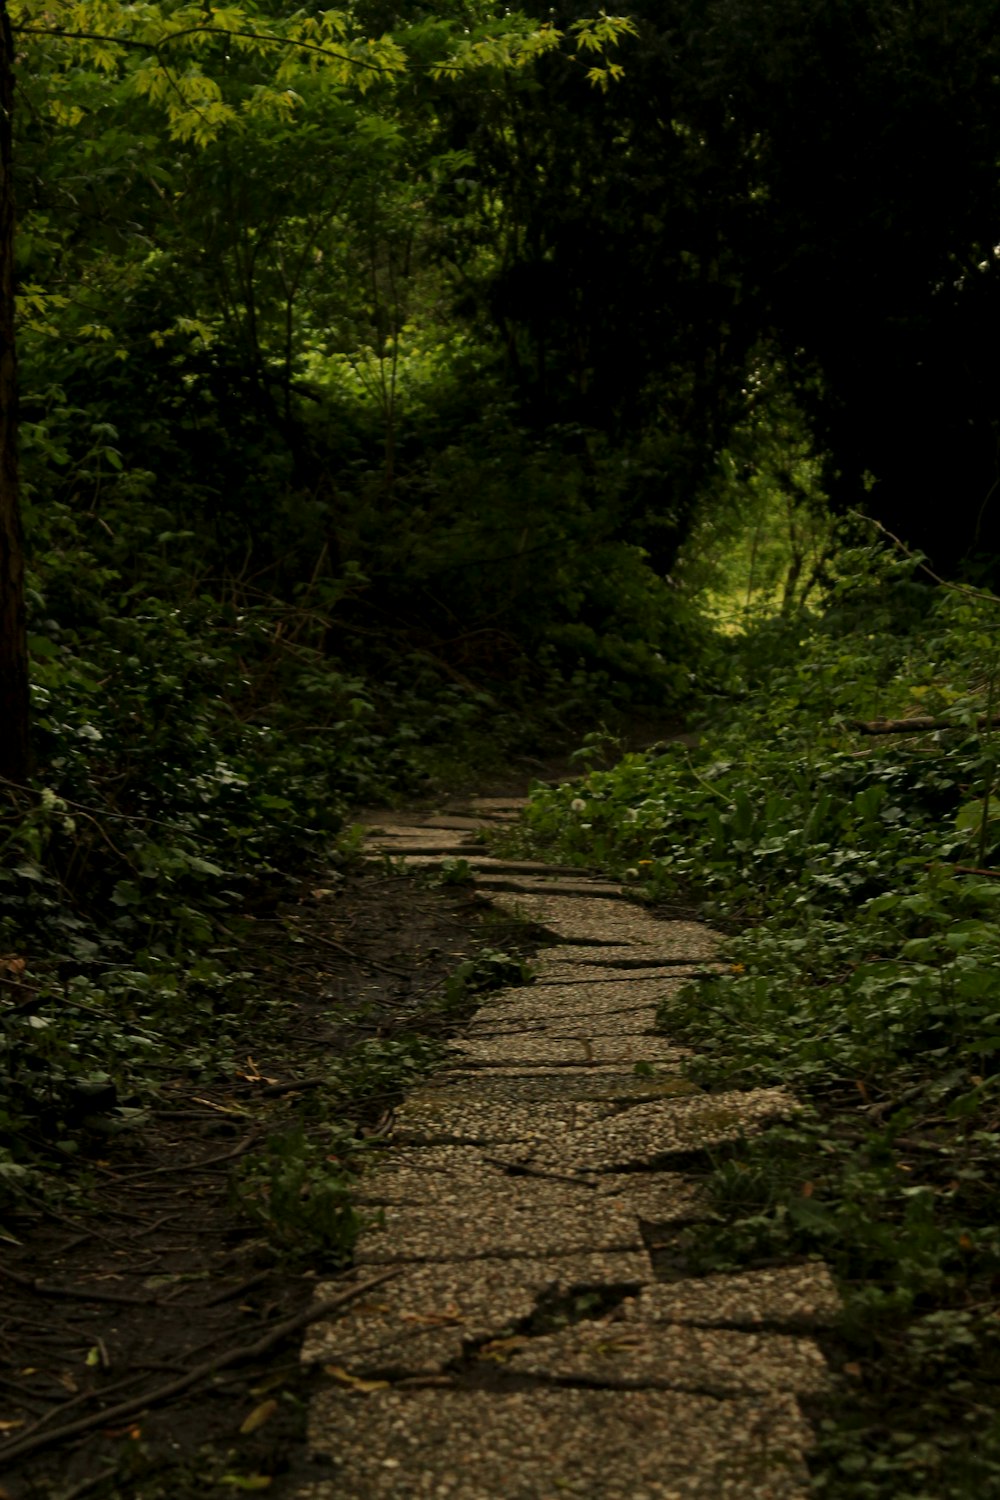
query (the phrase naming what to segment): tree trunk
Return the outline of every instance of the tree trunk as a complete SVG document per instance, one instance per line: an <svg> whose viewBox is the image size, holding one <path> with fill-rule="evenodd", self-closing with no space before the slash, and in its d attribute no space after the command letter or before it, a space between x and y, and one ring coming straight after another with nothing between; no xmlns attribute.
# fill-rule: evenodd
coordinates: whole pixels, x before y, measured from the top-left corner
<svg viewBox="0 0 1000 1500"><path fill-rule="evenodd" d="M14 49L6 0L0 0L0 776L16 782L25 782L29 768L29 708L22 521L20 511L17 442L17 378L14 321L14 244L15 224L12 174L14 83Z"/></svg>

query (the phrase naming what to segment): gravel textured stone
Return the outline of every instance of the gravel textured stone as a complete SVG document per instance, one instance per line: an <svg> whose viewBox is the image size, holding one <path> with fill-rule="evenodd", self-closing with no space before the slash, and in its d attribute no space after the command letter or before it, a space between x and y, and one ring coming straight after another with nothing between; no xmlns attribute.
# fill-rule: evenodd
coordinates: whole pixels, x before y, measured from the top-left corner
<svg viewBox="0 0 1000 1500"><path fill-rule="evenodd" d="M477 877L476 886L486 892L498 891L514 894L533 895L537 894L587 898L598 897L604 900L629 900L629 893L618 884L579 877L555 876L550 873L544 876L525 874L505 874L494 872L485 872Z"/></svg>
<svg viewBox="0 0 1000 1500"><path fill-rule="evenodd" d="M691 974L714 966L712 955L694 950L710 946L699 938L700 928L695 924L660 924L660 929L676 926L697 928L694 934L684 937L676 935L662 939L654 946L620 942L603 945L561 943L538 951L531 961L540 982L550 979L558 983L566 983L576 979L626 979L630 972L639 971L635 977L652 977L658 973L675 976L679 971Z"/></svg>
<svg viewBox="0 0 1000 1500"><path fill-rule="evenodd" d="M664 1037L642 1034L636 1035L582 1036L575 1038L549 1037L541 1033L535 1034L518 1033L513 1035L480 1040L473 1038L454 1039L450 1044L451 1054L466 1063L485 1067L527 1063L575 1066L583 1064L632 1065L643 1063L678 1064L692 1055L690 1049L677 1046Z"/></svg>
<svg viewBox="0 0 1000 1500"><path fill-rule="evenodd" d="M617 1011L606 1010L575 1016L566 1012L519 1021L482 1019L476 1018L467 1026L465 1036L468 1040L484 1040L511 1036L542 1037L558 1040L612 1036L655 1036L657 1007L647 1004Z"/></svg>
<svg viewBox="0 0 1000 1500"><path fill-rule="evenodd" d="M467 799L466 804L471 810L495 816L504 813L511 813L517 815L526 807L528 798L522 797L495 797L478 796Z"/></svg>
<svg viewBox="0 0 1000 1500"><path fill-rule="evenodd" d="M477 1009L473 1021L509 1019L546 1019L552 1016L566 1014L574 1016L591 1015L637 1008L644 1005L657 1006L661 1000L686 982L683 976L668 975L661 978L638 979L631 982L605 981L561 985L545 984L516 987L494 992Z"/></svg>
<svg viewBox="0 0 1000 1500"><path fill-rule="evenodd" d="M690 1098L644 1102L560 1139L558 1146L545 1146L529 1156L537 1164L556 1164L564 1171L599 1171L650 1165L668 1154L701 1150L757 1132L767 1121L790 1115L796 1107L793 1097L781 1088L696 1096Z"/></svg>
<svg viewBox="0 0 1000 1500"><path fill-rule="evenodd" d="M380 857L387 855L394 859L429 855L460 858L467 854L470 847L460 835L448 837L444 831L406 829L402 830L391 830L370 835L365 844L366 855ZM473 849L482 846L472 845Z"/></svg>
<svg viewBox="0 0 1000 1500"><path fill-rule="evenodd" d="M800 1265L693 1279L648 1286L629 1308L629 1318L646 1323L678 1323L749 1328L776 1326L811 1328L831 1325L839 1315L842 1302L828 1267L818 1261Z"/></svg>
<svg viewBox="0 0 1000 1500"><path fill-rule="evenodd" d="M502 1006L490 1006L478 1011L465 1028L465 1035L476 1036L519 1034L534 1034L541 1030L550 1030L554 1033L567 1034L563 1029L592 1023L596 1029L606 1029L620 1019L627 1029L632 1029L645 1016L644 1026L653 1026L659 1008L647 998L640 995L631 1005L627 999L615 1003L611 999L593 1006L586 1004L577 1009L566 1003L548 1011L536 1001L531 1009L527 1005L511 1014Z"/></svg>
<svg viewBox="0 0 1000 1500"><path fill-rule="evenodd" d="M476 832L492 825L492 819L473 813L463 813L440 812L422 815L414 819L414 827Z"/></svg>
<svg viewBox="0 0 1000 1500"><path fill-rule="evenodd" d="M398 1261L457 1260L491 1257L564 1255L590 1251L642 1250L643 1244L637 1217L629 1205L618 1198L582 1195L576 1188L553 1179L524 1176L477 1187L473 1184L453 1199L442 1198L419 1204L386 1205L382 1224L364 1228L357 1241L355 1259L358 1264L386 1264Z"/></svg>
<svg viewBox="0 0 1000 1500"><path fill-rule="evenodd" d="M792 1399L764 1398L724 1401L670 1392L551 1390L498 1392L432 1389L378 1392L366 1397L333 1390L322 1393L314 1405L310 1430L311 1446L332 1464L331 1477L301 1489L300 1500L550 1500L565 1496L579 1500L805 1500L810 1490L802 1454L809 1444L809 1431Z"/></svg>
<svg viewBox="0 0 1000 1500"><path fill-rule="evenodd" d="M707 1095L679 1074L688 1050L653 1031L658 1006L697 973L720 968L720 936L698 922L662 921L628 900L629 891L573 870L496 857L480 841L482 828L517 819L522 799L471 799L413 819L372 816L367 848L377 857L407 858L414 870L433 869L445 855L466 859L485 900L543 926L560 941L535 957L537 983L491 994L451 1046L452 1060L399 1108L388 1143L372 1149L355 1197L369 1218L356 1246L357 1265L392 1269L391 1279L307 1334L303 1357L342 1383L313 1403L310 1442L333 1465L332 1476L297 1490L297 1500L759 1500L806 1500L809 1489L803 1458L811 1437L793 1396L824 1393L830 1380L821 1352L804 1330L831 1324L840 1305L828 1270L815 1264L657 1284L641 1228L663 1226L667 1237L710 1211L697 1176L662 1169L665 1161L735 1140L796 1109L782 1088ZM597 1302L573 1303L585 1291L605 1294Z"/></svg>
<svg viewBox="0 0 1000 1500"><path fill-rule="evenodd" d="M611 1196L622 1202L644 1222L661 1225L686 1223L705 1217L707 1211L701 1186L678 1173L662 1172L636 1172L600 1174L592 1179L598 1197Z"/></svg>
<svg viewBox="0 0 1000 1500"><path fill-rule="evenodd" d="M657 920L637 906L603 898L501 893L492 898L495 907L535 922L565 940L577 943L635 946L652 950L656 955L689 960L711 957L718 951L718 935L700 924Z"/></svg>
<svg viewBox="0 0 1000 1500"><path fill-rule="evenodd" d="M461 1070L434 1075L434 1089L442 1092L467 1091L480 1101L509 1101L514 1104L536 1101L583 1099L611 1101L622 1104L668 1097L682 1097L702 1093L697 1084L674 1073L643 1076L610 1068L585 1067L540 1069L527 1072L515 1069Z"/></svg>
<svg viewBox="0 0 1000 1500"><path fill-rule="evenodd" d="M612 1114L615 1107L611 1102L582 1100L518 1103L495 1100L477 1100L467 1092L452 1098L446 1090L426 1090L410 1096L397 1112L392 1131L393 1141L412 1144L437 1144L458 1143L481 1144L516 1141L547 1141Z"/></svg>
<svg viewBox="0 0 1000 1500"><path fill-rule="evenodd" d="M508 859L494 854L483 844L463 845L462 856L478 879L480 874L543 875L548 879L558 876L568 876L578 881L580 877L579 871L569 866L549 865L529 860ZM415 870L426 870L440 868L441 858L432 854L418 854L408 858L408 864Z"/></svg>
<svg viewBox="0 0 1000 1500"><path fill-rule="evenodd" d="M789 1393L815 1396L829 1387L829 1373L822 1353L811 1339L776 1333L752 1333L727 1329L632 1322L582 1322L551 1334L511 1341L501 1354L507 1369L559 1381L576 1380L606 1386L683 1390L718 1396ZM489 1356L489 1346L481 1354Z"/></svg>
<svg viewBox="0 0 1000 1500"><path fill-rule="evenodd" d="M354 1304L338 1320L311 1325L301 1354L305 1363L331 1361L359 1376L436 1374L460 1358L469 1345L505 1336L533 1315L541 1299L564 1297L576 1292L621 1288L634 1291L651 1279L651 1265L645 1252L574 1255L550 1258L501 1259L397 1266L397 1275ZM316 1297L335 1296L344 1283L316 1287Z"/></svg>
<svg viewBox="0 0 1000 1500"><path fill-rule="evenodd" d="M494 1080L509 1078L535 1079L539 1078L594 1079L595 1089L601 1088L601 1080L609 1084L625 1076L639 1078L652 1085L674 1083L679 1085L684 1082L676 1070L676 1064L669 1064L599 1063L590 1063L582 1058L576 1065L540 1063L525 1061L493 1066L486 1069L475 1063L464 1064L464 1059L455 1056L451 1066L435 1075L435 1084L442 1086L451 1082L466 1082L477 1077ZM686 1091L678 1087L661 1089L649 1097L659 1097ZM690 1088L685 1092L701 1092L696 1088ZM591 1097L604 1097L596 1091Z"/></svg>

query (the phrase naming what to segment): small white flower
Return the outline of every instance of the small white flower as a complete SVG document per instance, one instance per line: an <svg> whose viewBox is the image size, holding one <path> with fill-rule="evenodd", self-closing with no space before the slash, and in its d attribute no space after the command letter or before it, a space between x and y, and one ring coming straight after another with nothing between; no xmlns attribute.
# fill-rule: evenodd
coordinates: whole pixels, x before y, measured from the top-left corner
<svg viewBox="0 0 1000 1500"><path fill-rule="evenodd" d="M574 798L570 805L572 811L579 813L585 811L586 807L586 801L580 798Z"/></svg>
<svg viewBox="0 0 1000 1500"><path fill-rule="evenodd" d="M639 870L635 867L629 867L624 872L624 878L627 880L635 880L639 878Z"/></svg>

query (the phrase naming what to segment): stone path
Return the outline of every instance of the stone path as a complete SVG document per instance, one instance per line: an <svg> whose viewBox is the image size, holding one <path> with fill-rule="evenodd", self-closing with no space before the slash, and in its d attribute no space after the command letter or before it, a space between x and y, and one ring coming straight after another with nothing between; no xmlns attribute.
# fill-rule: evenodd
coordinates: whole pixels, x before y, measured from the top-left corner
<svg viewBox="0 0 1000 1500"><path fill-rule="evenodd" d="M468 861L479 889L499 910L521 913L552 936L536 960L537 982L487 996L438 1075L406 1100L358 1198L371 1218L357 1245L355 1278L388 1275L335 1321L313 1325L302 1355L333 1377L311 1413L310 1443L329 1476L300 1490L300 1500L377 1500L407 1496L452 1500L800 1500L809 1493L805 1459L812 1436L799 1402L828 1392L831 1380L813 1332L834 1320L839 1301L822 1264L658 1282L649 1253L705 1213L699 1192L698 1157L793 1113L796 1101L780 1088L706 1095L681 1076L685 1049L653 1030L658 1001L718 954L718 936L698 923L661 921L625 900L620 888L551 866L491 857L480 840L481 829L516 818L520 802L476 798L460 811L389 822L368 830L371 853L423 871L449 858Z"/></svg>

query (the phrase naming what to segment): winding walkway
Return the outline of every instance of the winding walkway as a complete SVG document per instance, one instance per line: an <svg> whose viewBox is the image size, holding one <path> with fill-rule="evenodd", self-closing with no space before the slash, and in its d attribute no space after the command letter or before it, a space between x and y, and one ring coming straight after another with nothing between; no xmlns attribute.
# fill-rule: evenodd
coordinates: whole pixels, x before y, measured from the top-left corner
<svg viewBox="0 0 1000 1500"><path fill-rule="evenodd" d="M813 1333L836 1317L838 1301L830 1275L820 1263L694 1279L658 1279L654 1262L682 1227L705 1215L699 1186L704 1154L794 1112L796 1101L781 1089L702 1094L680 1072L685 1050L653 1029L658 1002L689 974L717 958L719 938L700 923L659 920L624 900L619 887L551 867L490 857L477 840L480 829L516 817L519 802L475 798L456 812L389 822L369 831L369 849L420 869L457 856L468 861L484 899L544 926L553 942L536 957L536 983L487 995L441 1071L405 1101L361 1197L373 1219L356 1246L357 1280L392 1273L337 1320L314 1325L302 1354L335 1378L313 1404L309 1441L327 1476L300 1491L301 1500L562 1500L802 1500L809 1492L805 1461L811 1434L799 1400L827 1394L831 1379Z"/></svg>

